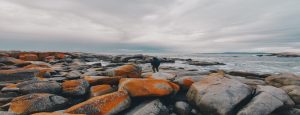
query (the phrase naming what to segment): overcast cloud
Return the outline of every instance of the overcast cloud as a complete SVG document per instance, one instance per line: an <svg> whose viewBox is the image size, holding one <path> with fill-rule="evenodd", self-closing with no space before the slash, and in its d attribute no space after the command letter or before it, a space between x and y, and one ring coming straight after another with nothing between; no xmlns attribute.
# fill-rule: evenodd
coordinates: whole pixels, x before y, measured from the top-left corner
<svg viewBox="0 0 300 115"><path fill-rule="evenodd" d="M239 52L243 51L252 52L270 52L295 51L300 52L300 0L0 0L0 49L9 50L13 49L24 50L50 50L73 51L83 51L100 52L104 51L121 52L224 52Z"/></svg>

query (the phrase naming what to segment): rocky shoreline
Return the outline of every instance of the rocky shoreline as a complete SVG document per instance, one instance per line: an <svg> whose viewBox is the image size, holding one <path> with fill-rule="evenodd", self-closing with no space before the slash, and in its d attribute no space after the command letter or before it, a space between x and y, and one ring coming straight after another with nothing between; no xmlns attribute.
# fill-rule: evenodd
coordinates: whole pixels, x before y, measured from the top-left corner
<svg viewBox="0 0 300 115"><path fill-rule="evenodd" d="M32 52L10 51L0 51L0 115L107 115L111 114L122 115L300 115L300 77L291 73L271 74L262 74L239 71L229 71L215 70L208 72L201 72L184 68L171 67L161 67L159 73L152 73L151 68L142 68L141 65L149 63L153 56L139 54L137 55L108 55L74 52ZM187 64L201 66L224 65L224 63L195 61L191 59L183 59L159 57L162 63L173 63L178 60L183 61ZM102 61L109 62L103 65Z"/></svg>
<svg viewBox="0 0 300 115"><path fill-rule="evenodd" d="M283 57L300 57L300 53L284 52L280 52L282 53L272 53L264 55L262 54L256 55L260 57L263 56L270 56Z"/></svg>

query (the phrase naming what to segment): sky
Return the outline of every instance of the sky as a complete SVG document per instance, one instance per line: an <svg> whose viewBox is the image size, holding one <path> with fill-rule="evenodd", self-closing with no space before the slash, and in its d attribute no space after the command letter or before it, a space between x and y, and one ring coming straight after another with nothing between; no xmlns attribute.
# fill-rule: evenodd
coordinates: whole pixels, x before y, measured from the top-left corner
<svg viewBox="0 0 300 115"><path fill-rule="evenodd" d="M300 52L300 0L0 0L0 50L19 50L42 51L74 51L97 52L159 52L192 53L244 52Z"/></svg>

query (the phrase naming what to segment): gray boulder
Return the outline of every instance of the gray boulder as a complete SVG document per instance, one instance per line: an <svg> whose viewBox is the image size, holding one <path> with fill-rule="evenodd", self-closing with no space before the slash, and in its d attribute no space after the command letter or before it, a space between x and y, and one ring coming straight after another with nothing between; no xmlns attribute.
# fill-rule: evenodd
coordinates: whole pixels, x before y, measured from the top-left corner
<svg viewBox="0 0 300 115"><path fill-rule="evenodd" d="M292 99L296 104L300 104L300 86L294 85L287 85L289 86L284 86L280 88L283 89Z"/></svg>
<svg viewBox="0 0 300 115"><path fill-rule="evenodd" d="M214 73L193 84L192 85L189 90L187 94L187 98L189 102L197 107L201 113L206 114L215 114L226 115L233 114L234 108L245 99L251 95L252 91L252 90L249 86L238 81L233 79L229 79L225 77L224 78L224 73Z"/></svg>
<svg viewBox="0 0 300 115"><path fill-rule="evenodd" d="M0 92L0 106L1 106L9 102L14 98L19 96L19 94L15 92Z"/></svg>
<svg viewBox="0 0 300 115"><path fill-rule="evenodd" d="M42 93L32 93L34 94L30 94L22 96L15 98L11 101L11 104L9 110L10 112L14 112L18 114L25 115L34 113L39 112L43 112L54 111L62 109L67 105L67 101L68 101L66 98L52 94Z"/></svg>
<svg viewBox="0 0 300 115"><path fill-rule="evenodd" d="M271 86L262 86L258 85L256 91L256 96L242 109L238 112L238 115L267 115L271 113L275 110L279 108L284 108L284 109L293 107L294 105L294 103L290 98L282 89Z"/></svg>
<svg viewBox="0 0 300 115"><path fill-rule="evenodd" d="M191 113L192 108L191 107L189 104L183 101L179 101L175 103L175 110L178 115L190 115Z"/></svg>
<svg viewBox="0 0 300 115"><path fill-rule="evenodd" d="M18 115L16 113L12 112L4 111L0 111L0 115Z"/></svg>
<svg viewBox="0 0 300 115"><path fill-rule="evenodd" d="M25 62L22 60L16 59L12 57L0 57L0 63L2 63L6 65L11 65L23 63Z"/></svg>
<svg viewBox="0 0 300 115"><path fill-rule="evenodd" d="M0 81L5 82L14 82L25 81L29 80L38 79L35 76L38 71L32 70L0 70Z"/></svg>
<svg viewBox="0 0 300 115"><path fill-rule="evenodd" d="M78 71L74 70L70 72L66 75L67 80L68 79L76 79L80 78L82 74Z"/></svg>
<svg viewBox="0 0 300 115"><path fill-rule="evenodd" d="M300 115L300 109L294 108L289 109L280 111L276 111L271 114L272 115Z"/></svg>
<svg viewBox="0 0 300 115"><path fill-rule="evenodd" d="M147 101L137 106L131 110L127 113L124 115L169 115L169 111L166 106L161 103L159 99L154 99L156 100L148 101Z"/></svg>
<svg viewBox="0 0 300 115"><path fill-rule="evenodd" d="M36 93L47 93L58 94L60 93L62 88L60 83L53 81L26 81L24 82L18 83L17 86L19 88L19 92L23 94Z"/></svg>
<svg viewBox="0 0 300 115"><path fill-rule="evenodd" d="M239 111L237 115L267 115L269 114L276 109L284 105L283 104L283 103L275 97L265 92L263 92L253 98L250 103L243 108L243 109Z"/></svg>
<svg viewBox="0 0 300 115"><path fill-rule="evenodd" d="M293 101L283 89L282 91L282 89L271 86L266 86L258 85L256 89L256 94L259 94L261 92L265 92L269 94L270 94L278 99L282 102L283 102L284 105L288 107L292 107L296 104Z"/></svg>
<svg viewBox="0 0 300 115"><path fill-rule="evenodd" d="M296 74L288 73L280 73L282 74L273 75L266 78L265 80L267 83L276 87L280 87L288 85L296 85L300 86L300 77L295 75Z"/></svg>

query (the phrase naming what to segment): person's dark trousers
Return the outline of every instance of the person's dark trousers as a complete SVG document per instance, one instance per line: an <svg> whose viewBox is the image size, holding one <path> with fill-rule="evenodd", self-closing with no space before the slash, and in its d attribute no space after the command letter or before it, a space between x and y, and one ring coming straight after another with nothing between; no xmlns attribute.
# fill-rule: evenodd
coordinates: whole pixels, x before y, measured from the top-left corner
<svg viewBox="0 0 300 115"><path fill-rule="evenodd" d="M152 66L152 69L154 73L157 72L159 72L159 67L157 66Z"/></svg>

